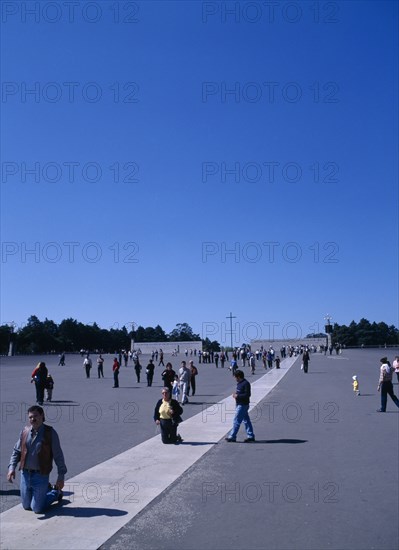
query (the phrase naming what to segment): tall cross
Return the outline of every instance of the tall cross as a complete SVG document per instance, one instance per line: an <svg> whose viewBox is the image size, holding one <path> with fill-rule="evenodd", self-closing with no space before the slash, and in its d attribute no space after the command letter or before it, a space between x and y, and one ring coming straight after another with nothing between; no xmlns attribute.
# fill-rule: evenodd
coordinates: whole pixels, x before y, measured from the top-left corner
<svg viewBox="0 0 399 550"><path fill-rule="evenodd" d="M231 344L231 348L233 352L233 337L232 320L237 317L236 316L232 316L232 314L230 311L230 316L228 316L225 318L230 319L230 328Z"/></svg>

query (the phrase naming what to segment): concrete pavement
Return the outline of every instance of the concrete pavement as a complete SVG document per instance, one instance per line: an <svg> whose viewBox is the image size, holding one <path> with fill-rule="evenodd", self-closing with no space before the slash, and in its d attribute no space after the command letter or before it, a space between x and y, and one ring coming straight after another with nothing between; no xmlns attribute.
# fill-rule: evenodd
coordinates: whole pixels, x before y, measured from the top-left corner
<svg viewBox="0 0 399 550"><path fill-rule="evenodd" d="M134 517L173 483L224 437L231 424L234 413L234 401L229 396L184 421L180 430L186 443L179 446L163 446L158 435L68 480L66 484L64 506L53 506L47 514L40 515L28 514L19 505L4 512L1 516L2 549L44 548L77 550L82 549L96 549ZM284 376L295 361L293 357L284 361L280 370L272 370L253 383L252 389L251 408L256 407ZM211 365L203 366L210 369ZM24 529L19 529L23 523Z"/></svg>
<svg viewBox="0 0 399 550"><path fill-rule="evenodd" d="M72 426L77 450L79 434L93 427L93 449L99 450L98 441L104 426L114 428L107 438L118 439L123 430L135 431L136 443L68 479L65 505L54 507L46 516L34 516L17 507L1 514L2 548L107 548L115 550L124 547L146 549L166 548L255 549L365 549L392 550L398 546L398 459L399 411L390 401L387 414L378 414L379 397L376 391L379 357L387 353L383 350L350 350L339 356L312 355L308 375L301 372L299 362L283 364L280 372L273 369L268 374L246 375L253 384L253 409L251 413L257 440L256 444L226 443L223 438L230 428L234 406L230 395L234 384L229 374L215 371L213 366L200 366L201 394L192 399L202 405L187 405L181 430L185 443L171 448L160 444L159 436L151 437L141 427L145 424L154 429L148 417L154 404L152 388L136 388L138 422L131 426L118 422L107 423L105 412L110 406L103 404L100 422L76 421L70 426L65 415L54 425L64 441ZM354 397L351 383L353 373L359 376L361 397ZM6 419L10 425L21 424L12 413ZM23 532L15 538L20 521L25 525ZM78 470L81 462L72 460L73 469ZM86 409L93 415L96 408L90 404Z"/></svg>

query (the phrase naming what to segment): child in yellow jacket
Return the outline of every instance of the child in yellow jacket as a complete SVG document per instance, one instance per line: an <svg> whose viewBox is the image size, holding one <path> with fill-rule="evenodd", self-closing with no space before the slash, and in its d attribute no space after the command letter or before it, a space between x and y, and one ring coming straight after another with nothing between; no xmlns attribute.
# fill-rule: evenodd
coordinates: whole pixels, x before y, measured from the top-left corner
<svg viewBox="0 0 399 550"><path fill-rule="evenodd" d="M355 394L355 395L359 396L360 395L359 384L356 374L352 377L353 381L353 390Z"/></svg>

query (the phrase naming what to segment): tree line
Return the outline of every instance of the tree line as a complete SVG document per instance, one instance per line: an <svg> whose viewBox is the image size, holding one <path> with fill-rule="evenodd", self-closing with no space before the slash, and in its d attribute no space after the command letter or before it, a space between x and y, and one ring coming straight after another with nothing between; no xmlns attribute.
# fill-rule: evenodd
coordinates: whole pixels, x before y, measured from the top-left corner
<svg viewBox="0 0 399 550"><path fill-rule="evenodd" d="M13 340L15 353L22 354L76 352L82 349L95 350L100 350L105 353L111 353L123 349L130 349L131 338L138 342L168 342L201 341L203 351L220 351L220 345L218 341L202 340L200 335L194 333L191 327L186 323L178 323L170 333L166 333L160 325L145 328L141 326L129 331L125 326L118 328L102 329L95 323L88 325L71 318L66 319L58 324L48 318L41 322L36 316L32 315L25 326L15 331L10 325L0 325L0 354L4 355L8 353L9 343ZM332 333L332 342L351 347L395 345L399 345L399 331L394 325L388 326L385 322L373 323L363 318L357 324L354 320L347 326L334 323ZM317 336L326 336L323 332ZM316 336L309 333L308 337Z"/></svg>
<svg viewBox="0 0 399 550"><path fill-rule="evenodd" d="M15 353L22 354L76 352L82 349L89 350L100 350L105 353L112 353L122 349L129 350L132 338L137 342L167 342L200 341L200 336L194 333L191 327L186 323L179 323L170 333L166 333L160 326L146 328L139 326L134 330L128 331L127 327L105 329L101 328L95 323L88 325L71 318L65 319L58 324L48 318L41 322L36 315L31 315L25 326L15 331L10 325L0 325L0 353L3 355L8 353L9 343L13 342Z"/></svg>
<svg viewBox="0 0 399 550"><path fill-rule="evenodd" d="M386 346L399 345L399 330L393 325L388 326L385 322L372 323L363 317L357 324L354 320L347 326L336 323L333 325L332 338L332 342L351 347L362 346Z"/></svg>

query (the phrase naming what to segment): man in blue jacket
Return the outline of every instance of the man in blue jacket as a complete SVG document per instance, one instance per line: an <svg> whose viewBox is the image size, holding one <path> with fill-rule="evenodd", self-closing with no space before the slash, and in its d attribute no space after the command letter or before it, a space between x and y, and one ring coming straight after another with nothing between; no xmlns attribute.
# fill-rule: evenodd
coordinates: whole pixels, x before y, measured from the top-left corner
<svg viewBox="0 0 399 550"><path fill-rule="evenodd" d="M236 409L233 423L233 427L226 439L229 442L235 442L241 423L244 422L245 430L246 428L247 438L243 441L247 443L255 442L255 438L251 421L248 412L251 393L251 385L244 377L244 373L240 370L236 370L234 376L237 381L236 391L233 395L233 397L236 401Z"/></svg>

